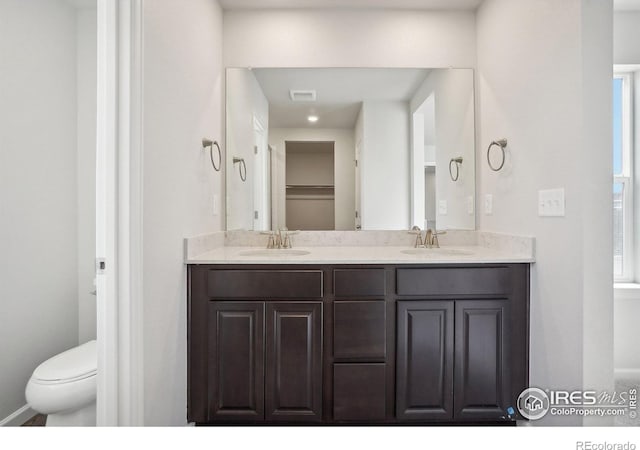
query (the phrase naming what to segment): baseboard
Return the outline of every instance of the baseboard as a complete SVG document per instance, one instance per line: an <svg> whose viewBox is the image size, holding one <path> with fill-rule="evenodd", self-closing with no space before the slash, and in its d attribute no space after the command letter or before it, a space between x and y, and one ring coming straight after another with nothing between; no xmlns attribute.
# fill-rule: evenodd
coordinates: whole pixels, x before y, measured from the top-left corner
<svg viewBox="0 0 640 450"><path fill-rule="evenodd" d="M614 371L614 375L615 379L636 379L640 380L640 369L630 368L625 368L623 369L615 369Z"/></svg>
<svg viewBox="0 0 640 450"><path fill-rule="evenodd" d="M30 408L29 405L25 405L16 411L0 421L0 427L7 426L20 426L32 417L38 414Z"/></svg>

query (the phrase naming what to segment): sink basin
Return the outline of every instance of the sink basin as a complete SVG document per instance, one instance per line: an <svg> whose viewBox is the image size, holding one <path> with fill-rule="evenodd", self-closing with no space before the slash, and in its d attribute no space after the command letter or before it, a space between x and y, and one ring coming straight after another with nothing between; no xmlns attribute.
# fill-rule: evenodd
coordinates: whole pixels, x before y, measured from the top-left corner
<svg viewBox="0 0 640 450"><path fill-rule="evenodd" d="M310 252L305 250L287 249L262 249L260 250L252 250L240 252L239 255L244 256L263 256L274 257L297 256L302 256L310 254Z"/></svg>
<svg viewBox="0 0 640 450"><path fill-rule="evenodd" d="M468 250L445 248L415 248L411 249L401 250L401 252L408 255L439 256L452 256L473 255L473 252Z"/></svg>

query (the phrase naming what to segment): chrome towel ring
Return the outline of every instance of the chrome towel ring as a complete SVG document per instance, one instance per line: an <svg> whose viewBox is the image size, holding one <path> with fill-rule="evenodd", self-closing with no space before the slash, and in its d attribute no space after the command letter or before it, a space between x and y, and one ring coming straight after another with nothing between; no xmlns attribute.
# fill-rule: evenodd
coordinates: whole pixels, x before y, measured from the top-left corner
<svg viewBox="0 0 640 450"><path fill-rule="evenodd" d="M453 158L450 160L449 167L450 176L452 180L454 182L458 180L459 176L460 166L463 162L463 158L461 157L456 157L458 158ZM452 165L455 167L455 177L453 172Z"/></svg>
<svg viewBox="0 0 640 450"><path fill-rule="evenodd" d="M507 145L507 139L499 139L501 140L493 141L489 146L487 152L487 161L490 168L494 171L498 171L502 169L505 163L505 148ZM500 165L498 167L494 167L491 162L490 153L491 149L494 145L500 147L502 153L502 157Z"/></svg>
<svg viewBox="0 0 640 450"><path fill-rule="evenodd" d="M234 157L233 158L233 162L234 164L239 163L239 173L240 177L243 182L246 182L247 171L246 164L244 158Z"/></svg>
<svg viewBox="0 0 640 450"><path fill-rule="evenodd" d="M205 151L208 147L210 151L210 158L212 166L215 171L220 171L221 167L221 150L219 145L217 141L213 141L204 137L202 140L202 146ZM217 167L214 162L213 153L213 149L214 145L217 149L218 157L218 162Z"/></svg>

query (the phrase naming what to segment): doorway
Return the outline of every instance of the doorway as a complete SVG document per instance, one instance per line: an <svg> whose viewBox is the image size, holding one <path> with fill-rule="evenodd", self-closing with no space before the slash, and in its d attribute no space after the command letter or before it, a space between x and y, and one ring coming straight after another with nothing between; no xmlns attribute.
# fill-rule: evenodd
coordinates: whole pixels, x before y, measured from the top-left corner
<svg viewBox="0 0 640 450"><path fill-rule="evenodd" d="M285 141L285 149L286 221L287 228L291 230L335 230L335 143L331 141Z"/></svg>
<svg viewBox="0 0 640 450"><path fill-rule="evenodd" d="M436 134L435 111L435 93L431 93L412 115L412 153L411 157L412 169L412 224L425 229L429 228L436 229L436 185L435 181L436 161Z"/></svg>

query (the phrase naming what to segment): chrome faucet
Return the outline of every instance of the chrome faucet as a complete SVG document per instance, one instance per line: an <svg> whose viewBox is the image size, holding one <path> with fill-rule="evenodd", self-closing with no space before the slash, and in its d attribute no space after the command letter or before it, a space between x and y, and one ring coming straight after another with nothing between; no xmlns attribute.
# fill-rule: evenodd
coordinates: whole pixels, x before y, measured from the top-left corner
<svg viewBox="0 0 640 450"><path fill-rule="evenodd" d="M422 231L421 231L419 226L415 225L414 225L409 232L411 234L415 234L416 236L415 245L414 243L414 248L423 247L424 247L424 242L422 236Z"/></svg>
<svg viewBox="0 0 640 450"><path fill-rule="evenodd" d="M264 231L266 232L261 232L261 234L266 235L268 235L268 240L266 248L268 249L272 249L276 248L276 232L272 231Z"/></svg>
<svg viewBox="0 0 640 450"><path fill-rule="evenodd" d="M438 236L444 234L446 234L446 231L437 231L430 228L426 230L425 242L424 244L426 248L440 248L439 245Z"/></svg>
<svg viewBox="0 0 640 450"><path fill-rule="evenodd" d="M288 249L293 248L293 240L292 236L299 233L299 230L294 231L290 231L285 227L279 230L280 234L280 238L281 246L280 248Z"/></svg>
<svg viewBox="0 0 640 450"><path fill-rule="evenodd" d="M291 232L287 230L286 226L275 231L269 231L261 233L268 235L267 249L288 249L293 247L292 235L297 234L299 231Z"/></svg>
<svg viewBox="0 0 640 450"><path fill-rule="evenodd" d="M433 229L429 228L426 230L424 238L422 236L422 232L418 226L414 225L409 232L411 234L416 234L416 240L414 246L416 248L422 247L427 248L439 248L438 236L446 233L446 231L437 231Z"/></svg>

